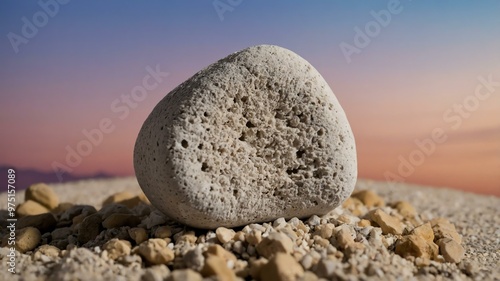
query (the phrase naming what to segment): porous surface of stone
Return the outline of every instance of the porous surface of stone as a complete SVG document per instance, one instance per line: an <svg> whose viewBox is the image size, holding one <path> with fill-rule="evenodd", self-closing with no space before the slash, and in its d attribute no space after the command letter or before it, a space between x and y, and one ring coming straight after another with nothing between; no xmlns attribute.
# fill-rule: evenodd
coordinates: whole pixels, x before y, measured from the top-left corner
<svg viewBox="0 0 500 281"><path fill-rule="evenodd" d="M352 193L357 175L355 144L352 132L342 107L324 79L308 62L293 52L277 46L262 45L248 48L228 56L202 70L170 92L154 109L143 125L136 142L134 154L134 167L141 187L153 205L169 217L188 225L201 228L231 227L279 218L304 217L325 214L342 203Z"/></svg>

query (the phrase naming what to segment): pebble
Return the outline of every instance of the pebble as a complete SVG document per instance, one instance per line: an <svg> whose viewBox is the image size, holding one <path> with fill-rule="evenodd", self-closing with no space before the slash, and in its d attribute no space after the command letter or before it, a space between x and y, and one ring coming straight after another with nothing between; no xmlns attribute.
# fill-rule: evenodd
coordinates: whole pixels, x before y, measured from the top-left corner
<svg viewBox="0 0 500 281"><path fill-rule="evenodd" d="M31 200L27 200L17 206L16 211L17 216L21 217L28 216L32 216L47 213L51 211L39 203L35 201Z"/></svg>
<svg viewBox="0 0 500 281"><path fill-rule="evenodd" d="M33 185L29 186L25 193L25 201L31 200L36 202L42 205L47 209L52 210L56 208L59 204L59 199L57 195L51 187L43 183L33 184Z"/></svg>
<svg viewBox="0 0 500 281"><path fill-rule="evenodd" d="M438 246L431 241L427 241L427 240L420 236L414 235L407 235L402 238L396 245L395 252L400 255L404 257L412 256L415 257L421 257L427 259L433 259L437 258L438 254Z"/></svg>
<svg viewBox="0 0 500 281"><path fill-rule="evenodd" d="M351 198L354 198L360 200L366 207L370 208L377 207L381 207L385 205L384 201L381 197L371 190L363 190L355 192L351 195Z"/></svg>
<svg viewBox="0 0 500 281"><path fill-rule="evenodd" d="M417 215L417 211L416 210L409 202L405 201L399 201L395 203L394 202L393 206L403 217L408 218L412 218L416 216Z"/></svg>
<svg viewBox="0 0 500 281"><path fill-rule="evenodd" d="M24 253L32 250L36 248L41 241L41 234L39 230L37 228L33 227L27 227L17 230L16 231L16 242L15 247L19 252Z"/></svg>
<svg viewBox="0 0 500 281"><path fill-rule="evenodd" d="M131 251L131 244L129 241L117 239L118 238L113 238L107 242L103 245L103 249L107 251L108 253L108 257L114 260L115 260L120 257L123 256L129 255Z"/></svg>
<svg viewBox="0 0 500 281"><path fill-rule="evenodd" d="M127 226L134 227L138 225L141 221L140 218L132 214L125 214L116 213L112 214L102 222L102 226L107 229L118 228L116 227Z"/></svg>
<svg viewBox="0 0 500 281"><path fill-rule="evenodd" d="M130 228L128 231L129 236L134 240L136 244L140 244L148 239L148 235L145 228Z"/></svg>
<svg viewBox="0 0 500 281"><path fill-rule="evenodd" d="M224 227L218 227L216 230L216 235L218 240L223 244L233 240L234 237L236 233L233 229L229 229Z"/></svg>
<svg viewBox="0 0 500 281"><path fill-rule="evenodd" d="M95 213L94 214L87 216L82 222L80 226L77 238L79 243L83 244L86 243L91 240L95 239L99 234L103 228L101 224L102 222L101 214Z"/></svg>
<svg viewBox="0 0 500 281"><path fill-rule="evenodd" d="M438 242L439 247L440 251L444 258L447 262L455 263L459 263L464 257L465 251L463 247L456 241L452 239L448 238L441 238Z"/></svg>
<svg viewBox="0 0 500 281"><path fill-rule="evenodd" d="M26 216L19 219L16 226L17 228L34 227L40 230L41 233L49 232L55 229L57 223L56 219L53 214L49 213L42 213L44 214Z"/></svg>
<svg viewBox="0 0 500 281"><path fill-rule="evenodd" d="M183 269L179 270L175 270L167 277L166 281L188 281L186 280L193 281L202 281L203 278L201 274L191 269Z"/></svg>
<svg viewBox="0 0 500 281"><path fill-rule="evenodd" d="M458 244L462 243L462 239L461 235L457 232L455 226L445 218L437 218L432 220L431 220L430 224L431 223L435 238L436 241L441 239L444 238L449 238L455 240Z"/></svg>
<svg viewBox="0 0 500 281"><path fill-rule="evenodd" d="M404 224L397 218L386 213L380 209L377 209L370 212L370 219L381 227L383 233L385 234L389 233L394 234L402 234L404 229Z"/></svg>
<svg viewBox="0 0 500 281"><path fill-rule="evenodd" d="M233 281L237 279L235 273L226 266L226 263L221 257L213 255L208 255L205 259L205 263L203 268L201 271L202 276L207 277L215 276L219 281Z"/></svg>
<svg viewBox="0 0 500 281"><path fill-rule="evenodd" d="M127 191L125 191L121 192L115 193L106 198L102 203L103 208L104 207L111 204L121 203L122 202L133 198L136 196L132 193Z"/></svg>
<svg viewBox="0 0 500 281"><path fill-rule="evenodd" d="M171 249L167 247L167 243L164 239L152 238L140 244L138 249L138 253L147 260L150 264L166 264L174 259L174 253Z"/></svg>
<svg viewBox="0 0 500 281"><path fill-rule="evenodd" d="M260 271L260 277L262 281L292 281L296 280L301 277L304 273L304 271L300 264L291 256L287 254L283 253L278 253L269 260L267 264L264 265Z"/></svg>
<svg viewBox="0 0 500 281"><path fill-rule="evenodd" d="M160 265L155 265L148 268L145 271L141 277L141 281L162 281L166 279L170 274L170 271L168 267L162 264ZM190 279L185 279L188 280Z"/></svg>
<svg viewBox="0 0 500 281"><path fill-rule="evenodd" d="M289 237L282 233L276 232L271 233L266 237L257 245L256 249L259 254L264 257L269 258L278 253L282 253L291 254L293 247L293 241Z"/></svg>
<svg viewBox="0 0 500 281"><path fill-rule="evenodd" d="M412 230L412 234L419 236L430 242L433 242L434 240L434 233L432 229L430 222L426 223L416 227Z"/></svg>
<svg viewBox="0 0 500 281"><path fill-rule="evenodd" d="M177 87L160 101L143 124L136 142L134 152L134 165L138 182L152 204L170 218L196 228L214 229L221 226L234 227L256 222L270 221L282 217L303 217L325 214L339 205L352 193L357 176L355 143L351 128L340 104L324 79L308 62L293 52L277 46L262 45L248 48L232 54L205 68Z"/></svg>

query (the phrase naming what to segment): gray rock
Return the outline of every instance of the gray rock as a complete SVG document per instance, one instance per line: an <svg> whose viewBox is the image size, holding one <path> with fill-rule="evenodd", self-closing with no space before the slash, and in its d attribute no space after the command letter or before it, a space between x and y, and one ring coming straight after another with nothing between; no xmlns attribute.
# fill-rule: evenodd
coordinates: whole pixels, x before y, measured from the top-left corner
<svg viewBox="0 0 500 281"><path fill-rule="evenodd" d="M325 80L308 62L293 52L277 46L262 45L248 48L233 54L205 68L170 92L154 109L143 125L136 142L134 154L134 167L141 187L153 205L169 217L188 225L201 228L232 227L255 222L270 221L280 217L290 218L324 214L341 204L352 193L357 175L355 144L352 132L344 112Z"/></svg>

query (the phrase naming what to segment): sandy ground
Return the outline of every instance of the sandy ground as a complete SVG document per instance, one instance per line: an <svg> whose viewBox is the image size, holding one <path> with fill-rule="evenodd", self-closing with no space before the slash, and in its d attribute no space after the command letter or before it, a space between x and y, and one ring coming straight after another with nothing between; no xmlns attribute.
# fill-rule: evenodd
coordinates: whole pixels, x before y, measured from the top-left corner
<svg viewBox="0 0 500 281"><path fill-rule="evenodd" d="M375 191L388 201L406 200L412 203L426 220L435 217L445 217L455 224L459 233L463 236L463 245L466 250L466 260L475 262L485 279L500 280L500 263L500 198L492 196L487 196L446 189L442 189L406 184L390 184L382 182L359 180L357 184L357 189L371 189ZM136 193L141 193L139 185L134 177L100 180L90 180L52 185L59 197L61 202L68 202L93 205L99 208L105 198L114 193L126 190ZM0 209L5 210L7 201L6 193L1 193L0 198ZM18 203L24 201L24 192L17 192Z"/></svg>

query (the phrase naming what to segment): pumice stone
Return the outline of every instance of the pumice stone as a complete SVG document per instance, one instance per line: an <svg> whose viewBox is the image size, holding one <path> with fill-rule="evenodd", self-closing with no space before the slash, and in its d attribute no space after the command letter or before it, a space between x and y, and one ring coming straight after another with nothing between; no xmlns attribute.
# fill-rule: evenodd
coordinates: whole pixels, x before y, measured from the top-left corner
<svg viewBox="0 0 500 281"><path fill-rule="evenodd" d="M142 126L135 145L134 154L134 167L139 184L153 205L167 216L184 224L198 228L234 227L256 222L270 221L280 217L291 218L325 214L341 204L352 193L357 177L357 163L354 137L346 116L336 97L324 79L314 67L298 55L281 47L269 45L261 45L248 48L230 55L200 71L167 94L155 107Z"/></svg>

